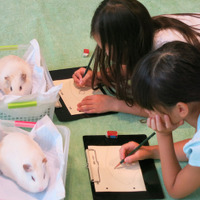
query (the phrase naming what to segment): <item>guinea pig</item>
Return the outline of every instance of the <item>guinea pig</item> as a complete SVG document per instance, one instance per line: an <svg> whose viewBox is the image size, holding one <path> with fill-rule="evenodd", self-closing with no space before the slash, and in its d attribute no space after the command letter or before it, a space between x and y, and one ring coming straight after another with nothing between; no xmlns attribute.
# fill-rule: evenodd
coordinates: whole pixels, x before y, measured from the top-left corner
<svg viewBox="0 0 200 200"><path fill-rule="evenodd" d="M39 145L29 136L19 132L11 132L4 136L0 143L0 170L4 176L8 177L14 181L26 191L34 193L41 192L47 188L49 180L49 173L47 163L47 159L45 155Z"/></svg>
<svg viewBox="0 0 200 200"><path fill-rule="evenodd" d="M30 94L32 90L32 67L24 60L17 56L13 55L9 55L4 57L0 59L0 89L4 94L21 95L19 96Z"/></svg>

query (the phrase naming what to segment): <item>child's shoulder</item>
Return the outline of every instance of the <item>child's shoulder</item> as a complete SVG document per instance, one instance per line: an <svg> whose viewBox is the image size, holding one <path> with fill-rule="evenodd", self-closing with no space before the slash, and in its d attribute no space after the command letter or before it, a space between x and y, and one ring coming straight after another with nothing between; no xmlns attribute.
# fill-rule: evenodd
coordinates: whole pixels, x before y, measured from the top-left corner
<svg viewBox="0 0 200 200"><path fill-rule="evenodd" d="M166 43L174 41L180 41L185 42L185 40L181 33L178 32L178 31L171 29L162 29L164 30L157 31L154 36L153 48L154 50L157 49Z"/></svg>
<svg viewBox="0 0 200 200"><path fill-rule="evenodd" d="M185 42L185 40L181 33L173 29L173 27L171 28L159 30L155 33L154 38L154 42L153 49L156 49L160 47L164 44L168 42L171 42L176 40ZM190 26L197 28L197 31L199 32L200 32L200 17L200 13L195 13L191 15L177 15L173 14L169 15L162 15L164 16L177 19L185 23Z"/></svg>

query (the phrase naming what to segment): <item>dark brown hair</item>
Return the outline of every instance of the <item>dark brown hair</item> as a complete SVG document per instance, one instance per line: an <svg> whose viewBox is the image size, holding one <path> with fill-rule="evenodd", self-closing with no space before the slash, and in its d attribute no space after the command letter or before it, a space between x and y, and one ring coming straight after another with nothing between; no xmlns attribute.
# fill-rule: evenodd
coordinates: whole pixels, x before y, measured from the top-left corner
<svg viewBox="0 0 200 200"><path fill-rule="evenodd" d="M176 19L170 18L163 16L151 17L147 9L137 0L103 0L96 10L92 19L91 26L91 36L98 35L101 41L102 49L98 45L95 51L94 72L92 84L94 89L94 81L97 75L97 71L101 71L102 82L108 87L114 88L113 94L119 99L125 100L128 105L132 106L134 102L132 96L130 93L130 78L132 75L136 63L144 56L152 50L153 46L153 37L157 30L172 28L180 32L188 43L194 44L195 46L200 47L197 37L200 36L196 31L196 30ZM122 75L122 64L126 64L126 73ZM106 53L106 49L108 49L108 56Z"/></svg>
<svg viewBox="0 0 200 200"><path fill-rule="evenodd" d="M200 94L199 90L200 86L200 51L192 45L188 43L178 41L174 41L165 44L158 49L146 55L137 65L134 71L132 78L132 89L135 102L143 108L150 110L154 110L154 108L158 108L158 106L162 106L167 108L171 107L175 105L179 102L189 103L190 102L200 101Z"/></svg>

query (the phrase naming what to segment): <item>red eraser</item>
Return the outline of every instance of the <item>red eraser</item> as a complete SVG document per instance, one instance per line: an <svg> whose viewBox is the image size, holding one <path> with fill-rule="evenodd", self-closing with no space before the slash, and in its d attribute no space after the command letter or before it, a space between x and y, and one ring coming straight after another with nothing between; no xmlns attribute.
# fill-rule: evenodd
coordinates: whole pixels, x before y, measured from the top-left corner
<svg viewBox="0 0 200 200"><path fill-rule="evenodd" d="M107 131L107 135L105 135L109 138L116 138L118 135L117 131Z"/></svg>
<svg viewBox="0 0 200 200"><path fill-rule="evenodd" d="M89 54L89 49L84 49L83 53Z"/></svg>
<svg viewBox="0 0 200 200"><path fill-rule="evenodd" d="M89 53L89 49L84 49L83 52L83 57L88 57Z"/></svg>

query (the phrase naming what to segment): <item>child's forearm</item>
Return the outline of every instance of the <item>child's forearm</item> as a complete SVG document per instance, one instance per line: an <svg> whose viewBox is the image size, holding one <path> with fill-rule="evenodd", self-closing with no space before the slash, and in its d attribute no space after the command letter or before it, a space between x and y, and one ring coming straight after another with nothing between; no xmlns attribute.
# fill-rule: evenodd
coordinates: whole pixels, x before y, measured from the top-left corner
<svg viewBox="0 0 200 200"><path fill-rule="evenodd" d="M149 146L149 148L151 151L151 157L149 158L154 159L160 159L159 150L159 149L158 145L153 145L155 146Z"/></svg>
<svg viewBox="0 0 200 200"><path fill-rule="evenodd" d="M186 161L188 160L185 153L184 154L183 149L184 145L191 139L187 139L174 143L174 147L176 156L178 160L179 161ZM151 157L149 158L156 159L160 159L159 146L157 145L153 145L155 146L149 146L149 147L151 151Z"/></svg>
<svg viewBox="0 0 200 200"><path fill-rule="evenodd" d="M125 101L121 100L119 100L115 97L113 100L112 107L112 111L116 112L120 112L127 113L139 116L146 117L148 116L146 112L143 110L145 109L143 109L137 105L135 105L131 106L131 107L127 105Z"/></svg>
<svg viewBox="0 0 200 200"><path fill-rule="evenodd" d="M177 159L175 151L174 146L172 135L172 134L165 135L160 133L157 133L157 137L158 141L160 158L161 162L162 173L165 186L169 194L172 196L176 193L174 186L177 174L180 172L181 168Z"/></svg>
<svg viewBox="0 0 200 200"><path fill-rule="evenodd" d="M174 147L176 156L179 162L180 161L188 161L188 160L185 153L184 154L183 149L184 145L191 139L187 139L174 143Z"/></svg>

